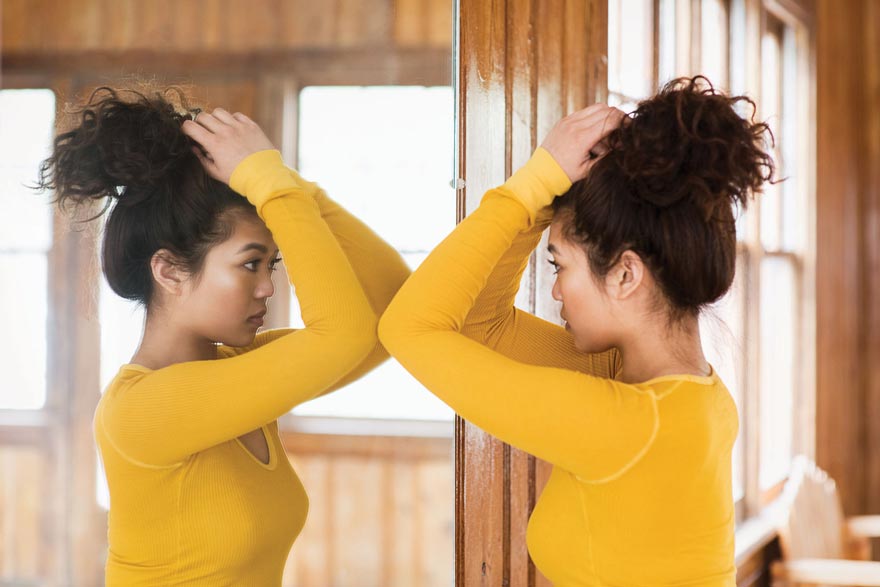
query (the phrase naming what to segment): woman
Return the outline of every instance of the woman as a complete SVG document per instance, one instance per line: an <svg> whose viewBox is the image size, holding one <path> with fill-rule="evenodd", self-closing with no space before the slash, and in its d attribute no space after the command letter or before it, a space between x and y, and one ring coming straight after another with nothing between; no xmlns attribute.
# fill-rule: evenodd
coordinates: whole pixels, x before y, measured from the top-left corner
<svg viewBox="0 0 880 587"><path fill-rule="evenodd" d="M628 117L616 109L597 104L561 120L529 161L501 187L488 191L481 203L425 261L402 288L379 323L379 339L408 370L463 417L509 443L554 464L553 472L530 520L527 536L529 551L538 568L556 585L735 585L731 451L739 427L734 401L702 353L698 324L699 310L724 295L733 281L736 249L733 204L741 204L772 175L772 162L763 149L764 126L741 119L732 108L738 100L704 89L697 78L673 81ZM562 304L563 329L514 308L513 301L524 268L546 225L550 224L549 246L557 276L551 295Z"/></svg>
<svg viewBox="0 0 880 587"><path fill-rule="evenodd" d="M107 585L279 585L288 553L307 516L308 496L286 458L276 420L296 405L337 388L369 371L387 357L375 335L376 319L409 272L397 252L282 162L280 154L250 118L220 109L191 118L182 99L172 102L173 92L149 95L103 88L83 108L76 127L58 137L41 173L41 186L55 188L61 205L107 199L114 202L107 218L103 244L103 271L115 293L146 306L146 319L141 347L107 387L95 413L94 430L107 476L111 498ZM258 332L274 289L272 277L280 251L299 300L305 328Z"/></svg>

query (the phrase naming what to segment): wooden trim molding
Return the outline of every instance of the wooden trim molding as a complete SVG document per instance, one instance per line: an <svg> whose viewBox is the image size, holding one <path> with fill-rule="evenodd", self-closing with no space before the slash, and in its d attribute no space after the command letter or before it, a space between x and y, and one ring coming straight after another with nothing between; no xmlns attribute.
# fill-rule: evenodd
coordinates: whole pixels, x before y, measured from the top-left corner
<svg viewBox="0 0 880 587"><path fill-rule="evenodd" d="M607 0L510 0L488 3L477 0L461 0L458 39L459 152L458 169L465 186L459 190L459 220L476 207L483 192L501 183L527 159L556 121L566 114L605 98L607 71ZM550 466L504 444L459 418L456 423L456 586L521 585L531 587L550 585L529 559L525 543L525 530L531 511L549 475ZM529 311L551 315L552 305L547 288L538 286L548 280L540 263L532 262L520 298Z"/></svg>

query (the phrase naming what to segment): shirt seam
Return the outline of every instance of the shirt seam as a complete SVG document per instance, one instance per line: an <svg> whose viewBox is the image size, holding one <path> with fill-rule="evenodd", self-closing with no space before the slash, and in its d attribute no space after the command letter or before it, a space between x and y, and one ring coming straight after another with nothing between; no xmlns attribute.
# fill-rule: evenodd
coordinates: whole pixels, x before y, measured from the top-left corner
<svg viewBox="0 0 880 587"><path fill-rule="evenodd" d="M133 465L152 470L166 470L175 469L180 467L185 463L181 462L168 465L155 465L143 462L133 458L128 455L122 450L119 447L113 439L106 426L104 420L104 403L100 402L98 409L98 423L107 441L114 450L126 461Z"/></svg>
<svg viewBox="0 0 880 587"><path fill-rule="evenodd" d="M658 400L654 391L641 391L650 396L653 415L653 428L650 436L643 447L624 465L614 473L602 478L596 479L585 479L577 475L574 476L581 482L593 485L605 484L617 480L630 470L641 460L651 447L657 436L659 431L660 423L658 405ZM663 396L666 397L668 393Z"/></svg>

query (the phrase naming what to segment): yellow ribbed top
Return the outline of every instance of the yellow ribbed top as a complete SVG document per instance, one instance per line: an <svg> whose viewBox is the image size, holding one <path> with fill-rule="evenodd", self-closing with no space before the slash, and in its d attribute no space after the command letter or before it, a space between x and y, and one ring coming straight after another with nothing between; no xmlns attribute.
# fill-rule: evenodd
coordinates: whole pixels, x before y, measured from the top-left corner
<svg viewBox="0 0 880 587"><path fill-rule="evenodd" d="M251 155L237 167L229 184L253 203L278 244L301 307L305 328L272 330L259 334L252 345L242 348L218 346L217 360L186 362L153 371L140 365L124 365L106 390L95 413L94 430L110 489L109 542L106 578L107 586L152 585L230 585L280 586L283 568L293 542L305 522L308 506L306 493L285 455L275 420L301 402L339 387L365 373L387 357L375 336L376 315L382 311L409 271L395 251L313 185L283 165L278 151L264 151ZM236 438L261 427L271 453L268 464L261 463Z"/></svg>
<svg viewBox="0 0 880 587"><path fill-rule="evenodd" d="M546 206L571 186L564 172L546 151L539 148L531 160L502 186L487 193L478 207L437 247L401 289L380 322L379 335L384 345L416 378L463 417L506 442L554 464L553 472L530 519L527 537L529 551L540 571L558 587L659 585L733 587L735 580L731 454L739 423L734 402L719 377L669 376L633 385L614 380L620 369L619 352L587 355L575 350L571 335L563 329L512 306L526 264L553 212Z"/></svg>

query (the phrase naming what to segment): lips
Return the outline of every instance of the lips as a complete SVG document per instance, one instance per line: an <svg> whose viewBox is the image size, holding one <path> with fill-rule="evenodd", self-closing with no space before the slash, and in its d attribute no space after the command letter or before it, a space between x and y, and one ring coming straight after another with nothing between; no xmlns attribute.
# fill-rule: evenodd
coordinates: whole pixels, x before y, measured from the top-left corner
<svg viewBox="0 0 880 587"><path fill-rule="evenodd" d="M263 319L267 311L266 309L265 309L249 317L246 321L257 326L262 326L264 321Z"/></svg>

